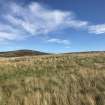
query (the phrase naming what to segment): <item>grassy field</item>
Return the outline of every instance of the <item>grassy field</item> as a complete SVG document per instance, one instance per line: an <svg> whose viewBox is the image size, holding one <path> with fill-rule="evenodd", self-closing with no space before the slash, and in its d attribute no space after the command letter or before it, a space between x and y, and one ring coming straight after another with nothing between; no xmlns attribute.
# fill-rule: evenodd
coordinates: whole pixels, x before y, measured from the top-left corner
<svg viewBox="0 0 105 105"><path fill-rule="evenodd" d="M89 53L91 54L86 53L82 54L73 54L55 55L51 55L27 57L13 58L0 58L0 105L105 105L105 53Z"/></svg>

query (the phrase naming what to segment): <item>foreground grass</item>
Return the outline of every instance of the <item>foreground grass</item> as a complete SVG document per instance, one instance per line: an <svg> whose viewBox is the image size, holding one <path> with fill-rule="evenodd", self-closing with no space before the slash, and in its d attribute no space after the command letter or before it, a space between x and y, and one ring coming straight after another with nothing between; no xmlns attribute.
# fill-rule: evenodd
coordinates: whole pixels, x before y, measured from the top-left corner
<svg viewBox="0 0 105 105"><path fill-rule="evenodd" d="M12 58L0 61L0 105L105 105L105 54L70 54L66 55L63 55L45 56L17 58L12 59Z"/></svg>

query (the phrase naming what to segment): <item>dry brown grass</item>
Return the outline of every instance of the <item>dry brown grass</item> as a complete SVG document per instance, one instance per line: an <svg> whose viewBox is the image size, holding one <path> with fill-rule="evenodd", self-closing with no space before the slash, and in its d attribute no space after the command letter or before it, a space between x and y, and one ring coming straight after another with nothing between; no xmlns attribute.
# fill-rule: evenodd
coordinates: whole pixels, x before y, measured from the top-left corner
<svg viewBox="0 0 105 105"><path fill-rule="evenodd" d="M2 58L0 61L0 105L105 105L105 54L103 53L101 54L78 54L58 55L42 56L14 58L7 58L9 59Z"/></svg>

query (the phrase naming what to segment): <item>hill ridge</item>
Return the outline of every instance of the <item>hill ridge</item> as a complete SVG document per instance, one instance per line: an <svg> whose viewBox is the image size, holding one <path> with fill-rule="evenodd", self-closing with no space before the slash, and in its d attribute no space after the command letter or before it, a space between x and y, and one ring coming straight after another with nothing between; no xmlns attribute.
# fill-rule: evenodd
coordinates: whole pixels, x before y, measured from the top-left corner
<svg viewBox="0 0 105 105"><path fill-rule="evenodd" d="M20 49L20 50L6 51L0 52L0 57L15 57L24 56L28 56L41 55L46 55L50 53L47 53L35 50L30 50L24 49Z"/></svg>

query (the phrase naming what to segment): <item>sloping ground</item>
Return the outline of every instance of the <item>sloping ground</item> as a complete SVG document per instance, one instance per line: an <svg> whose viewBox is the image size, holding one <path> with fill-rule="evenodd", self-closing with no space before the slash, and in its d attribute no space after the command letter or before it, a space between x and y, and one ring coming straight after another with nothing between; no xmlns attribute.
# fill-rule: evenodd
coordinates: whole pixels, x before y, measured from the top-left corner
<svg viewBox="0 0 105 105"><path fill-rule="evenodd" d="M0 57L16 57L25 56L29 56L42 55L47 55L49 53L46 53L38 51L28 50L15 50L17 51L12 51L4 52L0 52Z"/></svg>
<svg viewBox="0 0 105 105"><path fill-rule="evenodd" d="M94 53L90 54L75 54L44 56L30 57L30 61L29 59L22 59L18 61L17 62L17 58L5 61L7 62L5 63L0 63L0 105L105 105L105 54L103 53L92 54Z"/></svg>

